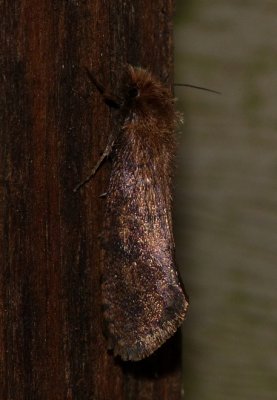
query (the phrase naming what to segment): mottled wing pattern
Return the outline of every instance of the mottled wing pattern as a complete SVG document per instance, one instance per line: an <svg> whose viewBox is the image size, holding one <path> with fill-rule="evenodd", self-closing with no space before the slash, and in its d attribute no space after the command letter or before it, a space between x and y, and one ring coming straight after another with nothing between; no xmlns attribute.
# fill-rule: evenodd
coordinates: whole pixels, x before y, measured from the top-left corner
<svg viewBox="0 0 277 400"><path fill-rule="evenodd" d="M188 305L185 295L180 283L174 259L174 243L172 232L170 187L168 174L170 161L166 145L162 145L155 150L129 127L123 131L120 139L115 148L112 170L107 198L106 215L104 226L104 259L102 289L105 325L110 347L114 350L114 355L120 355L123 360L139 360L149 355L159 347L173 334L183 321ZM159 172L155 167L160 164Z"/></svg>

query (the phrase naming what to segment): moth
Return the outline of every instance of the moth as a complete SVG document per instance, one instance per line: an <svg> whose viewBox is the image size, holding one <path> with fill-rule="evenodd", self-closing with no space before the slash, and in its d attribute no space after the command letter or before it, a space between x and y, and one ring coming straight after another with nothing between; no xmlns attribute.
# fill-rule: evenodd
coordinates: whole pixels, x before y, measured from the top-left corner
<svg viewBox="0 0 277 400"><path fill-rule="evenodd" d="M129 65L126 69L121 88L116 96L108 92L88 70L89 76L109 106L117 108L121 124L117 133L111 136L106 149L89 176L74 189L77 190L94 175L105 158L111 156L112 168L106 198L106 208L103 226L103 242L102 293L103 313L108 344L115 356L119 355L124 360L140 360L150 355L174 334L185 318L188 307L188 298L184 290L175 261L175 249L172 225L172 178L176 148L175 130L181 116L175 111L175 101L170 90L147 70Z"/></svg>

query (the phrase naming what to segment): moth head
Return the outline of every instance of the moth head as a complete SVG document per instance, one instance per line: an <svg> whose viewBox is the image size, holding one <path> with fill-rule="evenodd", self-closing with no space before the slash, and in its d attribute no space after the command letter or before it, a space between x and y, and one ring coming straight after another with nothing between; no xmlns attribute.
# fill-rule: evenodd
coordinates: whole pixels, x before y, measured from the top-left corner
<svg viewBox="0 0 277 400"><path fill-rule="evenodd" d="M137 85L133 84L135 85L131 85L128 87L128 91L127 95L129 99L135 99L140 96L140 92L137 86Z"/></svg>
<svg viewBox="0 0 277 400"><path fill-rule="evenodd" d="M138 67L134 67L129 65L127 71L126 83L124 85L124 89L123 97L125 101L125 106L133 110L138 113L143 113L144 115L151 114L151 116L164 117L170 115L174 115L174 99L170 90L147 70Z"/></svg>

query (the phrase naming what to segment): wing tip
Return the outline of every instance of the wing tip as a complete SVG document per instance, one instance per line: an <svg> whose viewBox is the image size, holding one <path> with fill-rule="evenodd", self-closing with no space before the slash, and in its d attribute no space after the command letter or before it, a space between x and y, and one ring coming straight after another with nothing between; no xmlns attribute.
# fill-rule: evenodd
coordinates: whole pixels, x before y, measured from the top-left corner
<svg viewBox="0 0 277 400"><path fill-rule="evenodd" d="M188 299L184 296L183 308L177 313L176 312L173 319L161 321L161 325L152 328L149 333L149 329L138 337L134 335L124 338L117 338L115 334L110 332L108 336L109 344L109 349L113 351L114 356L119 356L124 361L140 361L150 356L166 342L171 337L172 337L181 325L186 317L187 311L189 306Z"/></svg>

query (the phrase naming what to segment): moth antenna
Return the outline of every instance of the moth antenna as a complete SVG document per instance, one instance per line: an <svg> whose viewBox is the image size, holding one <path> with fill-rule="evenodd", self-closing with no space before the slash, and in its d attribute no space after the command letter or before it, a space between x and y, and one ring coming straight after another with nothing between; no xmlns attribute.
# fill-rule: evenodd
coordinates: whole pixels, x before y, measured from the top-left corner
<svg viewBox="0 0 277 400"><path fill-rule="evenodd" d="M110 93L106 91L105 87L101 84L91 71L86 67L85 68L86 72L90 80L94 85L103 97L107 105L113 108L120 108L122 103L121 99L117 96Z"/></svg>
<svg viewBox="0 0 277 400"><path fill-rule="evenodd" d="M181 86L193 88L206 91L217 94L221 94L221 92L207 88L195 85L190 84L174 83L173 86Z"/></svg>

